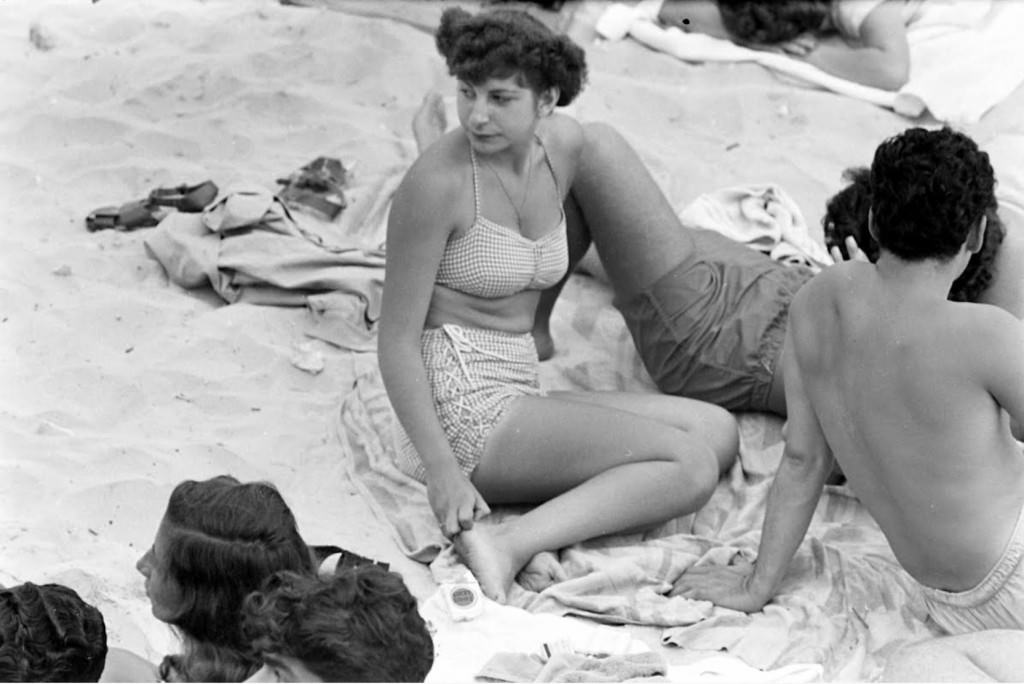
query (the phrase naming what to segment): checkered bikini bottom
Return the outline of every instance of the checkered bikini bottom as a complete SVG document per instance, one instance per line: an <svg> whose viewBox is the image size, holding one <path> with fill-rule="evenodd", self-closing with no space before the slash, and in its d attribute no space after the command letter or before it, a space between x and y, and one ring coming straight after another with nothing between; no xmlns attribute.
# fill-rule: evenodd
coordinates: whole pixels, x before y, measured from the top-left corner
<svg viewBox="0 0 1024 684"><path fill-rule="evenodd" d="M510 404L520 396L541 396L538 377L539 363L532 333L518 334L446 324L438 328L425 329L421 338L421 351L437 414L461 470L469 476L478 465L488 438ZM397 419L395 424L396 463L401 470L422 482L426 481L426 472L420 457Z"/></svg>

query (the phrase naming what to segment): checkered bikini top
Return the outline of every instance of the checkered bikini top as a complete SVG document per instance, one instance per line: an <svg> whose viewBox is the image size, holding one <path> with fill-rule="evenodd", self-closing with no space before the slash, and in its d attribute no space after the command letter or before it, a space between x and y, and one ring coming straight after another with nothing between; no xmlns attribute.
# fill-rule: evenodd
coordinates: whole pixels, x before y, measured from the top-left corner
<svg viewBox="0 0 1024 684"><path fill-rule="evenodd" d="M557 283L565 274L568 268L568 248L564 209L558 227L535 240L529 239L516 230L486 219L480 214L478 172L475 154L470 146L473 169L475 216L473 224L462 234L448 239L436 276L436 283L480 298L500 298L510 296L528 289L545 289ZM548 167L558 190L558 181L546 150L538 137Z"/></svg>

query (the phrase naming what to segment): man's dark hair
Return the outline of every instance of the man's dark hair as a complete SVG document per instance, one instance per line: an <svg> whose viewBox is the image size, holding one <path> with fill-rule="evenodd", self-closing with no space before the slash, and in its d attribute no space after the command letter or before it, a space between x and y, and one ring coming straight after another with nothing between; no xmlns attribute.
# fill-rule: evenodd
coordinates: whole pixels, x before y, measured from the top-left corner
<svg viewBox="0 0 1024 684"><path fill-rule="evenodd" d="M842 177L849 184L828 200L822 223L827 248L837 247L845 257L849 259L845 244L845 238L851 235L871 262L877 261L880 251L879 245L871 235L868 227L871 202L871 171L866 167L846 169ZM955 301L976 302L991 283L994 276L994 263L1005 234L1005 229L995 206L991 206L986 212L987 226L980 251L972 255L963 273L954 281L948 298Z"/></svg>
<svg viewBox="0 0 1024 684"><path fill-rule="evenodd" d="M969 136L946 127L936 130L914 127L883 141L876 150L870 172L871 204L876 236L881 247L909 262L930 259L948 260L959 252L970 234L990 209L996 206L994 173L988 157Z"/></svg>

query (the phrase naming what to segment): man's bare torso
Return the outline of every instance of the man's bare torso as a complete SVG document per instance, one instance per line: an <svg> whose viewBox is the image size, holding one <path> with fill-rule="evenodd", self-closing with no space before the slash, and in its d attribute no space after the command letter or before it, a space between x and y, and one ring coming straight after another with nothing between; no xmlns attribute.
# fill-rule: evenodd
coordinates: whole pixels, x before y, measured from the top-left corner
<svg viewBox="0 0 1024 684"><path fill-rule="evenodd" d="M984 336L974 325L976 317L985 313L975 305L897 298L872 264L847 264L828 271L811 283L801 306L791 312L790 324L796 360L806 391L824 435L854 490L882 527L899 561L920 583L957 592L977 585L999 559L1018 517L1024 495L1024 459L1010 434L1006 415L985 388L977 368L985 352Z"/></svg>

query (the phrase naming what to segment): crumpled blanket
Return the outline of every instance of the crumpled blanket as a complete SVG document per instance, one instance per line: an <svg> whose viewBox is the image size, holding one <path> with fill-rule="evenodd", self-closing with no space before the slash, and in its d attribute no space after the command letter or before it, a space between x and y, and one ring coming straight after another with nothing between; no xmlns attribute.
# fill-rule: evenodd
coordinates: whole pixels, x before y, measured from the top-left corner
<svg viewBox="0 0 1024 684"><path fill-rule="evenodd" d="M684 226L715 231L765 254L774 260L790 265L805 265L817 271L835 262L821 244L812 238L800 208L792 198L778 185L769 183L730 187L701 195L678 212Z"/></svg>
<svg viewBox="0 0 1024 684"><path fill-rule="evenodd" d="M225 192L201 214L172 212L144 239L147 252L162 265L172 281L185 288L211 286L226 302L309 307L313 325L310 334L348 349L363 351L373 350L384 277L384 252L379 243L356 237L347 242L332 240L300 223L272 193L260 187L242 187Z"/></svg>
<svg viewBox="0 0 1024 684"><path fill-rule="evenodd" d="M928 619L916 585L899 567L883 535L865 509L846 488L830 487L823 495L807 535L775 600L760 613L747 615L664 593L684 570L695 564L725 564L753 559L759 541L768 489L782 452L781 419L763 414L740 414L741 459L722 480L708 504L698 513L673 520L643 534L613 535L560 550L559 559L569 579L536 594L515 585L509 595L511 605L536 613L580 616L606 624L646 625L659 631L664 645L725 651L764 671L796 663L821 663L826 681L838 678L867 679L879 673L888 654L901 645L940 633ZM436 579L461 569L453 549L441 534L428 503L424 485L399 472L392 462L391 421L395 419L371 355L366 356L355 384L342 399L337 416L337 436L346 472L376 515L387 524L402 552L429 565ZM542 386L553 389L571 388L653 390L620 319L608 305L607 290L586 276L573 275L552 318L553 334L562 351L541 367ZM504 506L495 512L496 517L516 515L519 511Z"/></svg>

